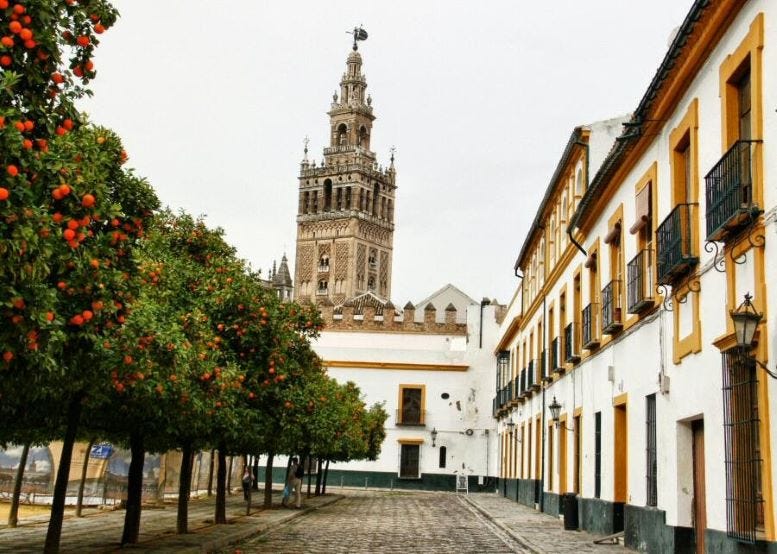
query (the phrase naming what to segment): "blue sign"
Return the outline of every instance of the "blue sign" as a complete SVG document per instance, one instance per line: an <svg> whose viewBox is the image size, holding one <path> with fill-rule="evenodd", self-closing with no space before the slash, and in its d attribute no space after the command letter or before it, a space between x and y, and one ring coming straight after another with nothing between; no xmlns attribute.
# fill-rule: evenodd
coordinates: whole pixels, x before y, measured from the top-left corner
<svg viewBox="0 0 777 554"><path fill-rule="evenodd" d="M113 451L112 445L108 443L103 443L101 444L97 444L92 447L90 454L90 458L103 459L108 459L111 455Z"/></svg>

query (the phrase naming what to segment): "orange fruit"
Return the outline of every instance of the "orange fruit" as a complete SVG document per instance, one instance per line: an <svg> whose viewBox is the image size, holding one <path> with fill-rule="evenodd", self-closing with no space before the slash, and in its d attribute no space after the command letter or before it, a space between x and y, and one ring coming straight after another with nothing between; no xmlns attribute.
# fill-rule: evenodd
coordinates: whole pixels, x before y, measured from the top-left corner
<svg viewBox="0 0 777 554"><path fill-rule="evenodd" d="M90 43L90 38L86 35L81 35L77 37L76 41L79 46L85 47L89 45Z"/></svg>
<svg viewBox="0 0 777 554"><path fill-rule="evenodd" d="M28 40L32 39L33 35L32 31L31 30L23 27L19 33L19 37L23 40Z"/></svg>
<svg viewBox="0 0 777 554"><path fill-rule="evenodd" d="M17 176L19 172L18 167L12 164L9 164L6 168L7 173L12 177L13 177Z"/></svg>
<svg viewBox="0 0 777 554"><path fill-rule="evenodd" d="M93 206L95 202L95 197L91 194L85 194L82 198L82 206L89 208Z"/></svg>
<svg viewBox="0 0 777 554"><path fill-rule="evenodd" d="M12 36L5 36L0 39L0 44L1 44L6 47L9 48L13 47L14 43Z"/></svg>
<svg viewBox="0 0 777 554"><path fill-rule="evenodd" d="M46 313L46 320L50 322L54 320L55 316L56 315L52 312L50 311Z"/></svg>
<svg viewBox="0 0 777 554"><path fill-rule="evenodd" d="M17 21L12 21L10 22L8 27L11 32L15 34L19 34L22 29L22 24Z"/></svg>
<svg viewBox="0 0 777 554"><path fill-rule="evenodd" d="M7 188L0 187L0 201L4 201L7 200L10 194Z"/></svg>
<svg viewBox="0 0 777 554"><path fill-rule="evenodd" d="M65 229L63 232L63 238L67 241L73 241L76 235L75 231L71 229Z"/></svg>
<svg viewBox="0 0 777 554"><path fill-rule="evenodd" d="M13 352L9 351L5 351L3 354L3 360L7 363L8 363L13 360L14 356Z"/></svg>

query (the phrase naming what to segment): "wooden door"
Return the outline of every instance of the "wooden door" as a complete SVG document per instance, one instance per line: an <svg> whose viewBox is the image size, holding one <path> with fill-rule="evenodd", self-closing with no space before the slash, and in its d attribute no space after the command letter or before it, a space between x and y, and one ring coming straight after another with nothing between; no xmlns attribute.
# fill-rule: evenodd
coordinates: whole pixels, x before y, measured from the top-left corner
<svg viewBox="0 0 777 554"><path fill-rule="evenodd" d="M614 498L615 502L627 503L628 499L628 441L627 418L627 407L625 403L614 407L614 471L613 475L614 479Z"/></svg>
<svg viewBox="0 0 777 554"><path fill-rule="evenodd" d="M706 509L705 478L704 435L704 425L703 420L693 422L692 430L693 434L692 444L693 466L693 513L694 529L696 537L696 552L701 554L705 553L705 549Z"/></svg>

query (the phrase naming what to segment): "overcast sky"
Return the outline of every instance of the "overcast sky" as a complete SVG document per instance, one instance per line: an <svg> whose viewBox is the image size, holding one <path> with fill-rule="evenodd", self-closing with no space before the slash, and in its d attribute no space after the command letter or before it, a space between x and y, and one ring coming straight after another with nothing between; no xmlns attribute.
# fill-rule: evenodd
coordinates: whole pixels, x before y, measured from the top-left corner
<svg viewBox="0 0 777 554"><path fill-rule="evenodd" d="M396 145L397 189L392 301L398 305L419 300L449 282L476 299L486 296L508 302L517 284L512 267L543 192L574 126L628 113L636 107L666 51L670 34L684 19L692 0L557 0L553 2L444 0L419 2L206 0L113 0L123 17L103 36L96 58L95 98L83 104L94 122L111 127L122 136L133 168L150 180L165 205L208 216L209 225L222 227L243 258L264 271L286 251L293 265L296 232L297 178L305 135L310 137L310 157L319 161L328 139L328 109L352 44L346 31L362 23L370 38L359 46L376 117L371 142L382 164L388 161L390 146Z"/></svg>

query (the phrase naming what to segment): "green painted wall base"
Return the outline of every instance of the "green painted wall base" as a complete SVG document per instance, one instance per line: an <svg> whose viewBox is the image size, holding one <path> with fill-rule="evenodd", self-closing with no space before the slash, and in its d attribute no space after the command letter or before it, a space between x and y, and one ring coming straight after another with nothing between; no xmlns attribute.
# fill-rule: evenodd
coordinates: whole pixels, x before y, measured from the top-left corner
<svg viewBox="0 0 777 554"><path fill-rule="evenodd" d="M548 492L544 492L543 505L543 512L553 516L558 516L561 512L561 499L560 495L554 493Z"/></svg>
<svg viewBox="0 0 777 554"><path fill-rule="evenodd" d="M329 469L327 486L361 487L412 490L449 491L455 491L456 481L456 475L444 474L424 474L418 479L400 479L394 472L373 472L337 470ZM468 481L469 490L473 492L494 492L496 483L493 478L487 480L482 486L478 484L478 476L469 476ZM285 465L281 467L273 467L273 482L280 485L285 482L286 469ZM265 467L260 467L260 484L263 480ZM311 487L315 487L315 476L312 477ZM307 487L307 475L304 480L304 486Z"/></svg>
<svg viewBox="0 0 777 554"><path fill-rule="evenodd" d="M725 532L708 529L705 532L705 549L708 554L777 554L777 542L758 541L754 544L742 543L733 539L728 537Z"/></svg>
<svg viewBox="0 0 777 554"><path fill-rule="evenodd" d="M695 554L695 539L693 529L686 527L678 527L666 525L665 511L650 507L639 507L626 504L624 508L624 539L626 547L642 552L653 554L673 553L682 554Z"/></svg>
<svg viewBox="0 0 777 554"><path fill-rule="evenodd" d="M593 533L607 535L619 532L624 530L623 508L624 504L611 502L599 499L587 498L581 498L579 504L579 520L581 529L587 530Z"/></svg>

